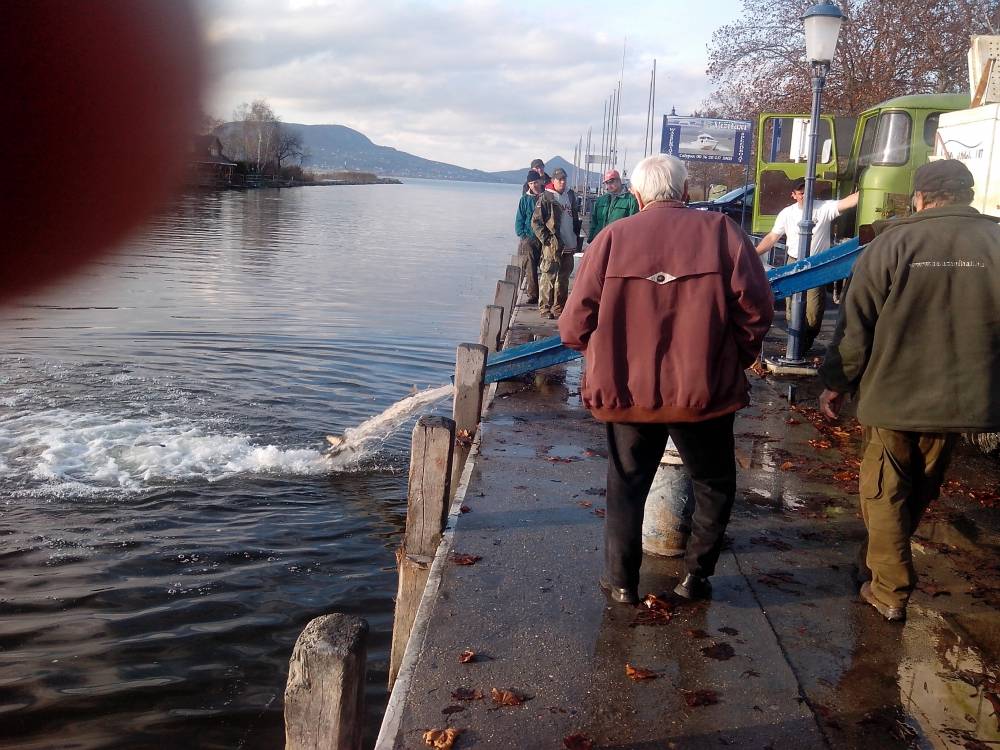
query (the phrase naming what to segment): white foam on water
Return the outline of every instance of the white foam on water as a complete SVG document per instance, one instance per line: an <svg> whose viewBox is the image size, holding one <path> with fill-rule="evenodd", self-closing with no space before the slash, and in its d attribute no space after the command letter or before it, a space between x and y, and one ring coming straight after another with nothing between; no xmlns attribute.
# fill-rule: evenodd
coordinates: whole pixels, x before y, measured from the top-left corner
<svg viewBox="0 0 1000 750"><path fill-rule="evenodd" d="M343 441L329 458L329 464L335 469L341 469L357 462L360 458L386 439L408 419L425 408L453 394L453 386L448 384L439 387L417 392L397 402L381 413L367 420L357 427L346 429L342 435Z"/></svg>
<svg viewBox="0 0 1000 750"><path fill-rule="evenodd" d="M330 463L320 451L311 449L288 449L258 444L248 435L215 434L204 425L166 414L154 417L119 418L97 413L82 413L64 409L51 409L0 421L0 476L19 476L43 485L54 495L93 495L110 488L136 491L169 482L197 479L213 482L238 474L321 474L330 471Z"/></svg>

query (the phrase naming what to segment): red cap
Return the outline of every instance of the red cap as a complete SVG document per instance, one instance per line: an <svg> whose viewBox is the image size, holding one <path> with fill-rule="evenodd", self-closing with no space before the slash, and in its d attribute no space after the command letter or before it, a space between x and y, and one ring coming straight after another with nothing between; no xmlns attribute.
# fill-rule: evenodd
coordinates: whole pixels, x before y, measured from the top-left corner
<svg viewBox="0 0 1000 750"><path fill-rule="evenodd" d="M603 176L603 182L607 182L613 179L621 180L620 173L617 171L619 170L611 169L605 172Z"/></svg>

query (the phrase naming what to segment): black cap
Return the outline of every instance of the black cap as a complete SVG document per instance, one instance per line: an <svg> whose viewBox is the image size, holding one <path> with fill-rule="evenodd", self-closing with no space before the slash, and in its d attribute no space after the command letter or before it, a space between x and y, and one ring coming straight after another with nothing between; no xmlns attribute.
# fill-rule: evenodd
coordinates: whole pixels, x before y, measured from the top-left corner
<svg viewBox="0 0 1000 750"><path fill-rule="evenodd" d="M544 176L533 170L529 170L525 179L525 181L529 183L536 180L543 180L543 177Z"/></svg>
<svg viewBox="0 0 1000 750"><path fill-rule="evenodd" d="M914 177L914 192L955 192L969 189L974 187L974 179L972 173L962 162L952 159L934 161L923 165L916 170Z"/></svg>
<svg viewBox="0 0 1000 750"><path fill-rule="evenodd" d="M544 167L544 162L540 159L534 159L529 166L533 169L537 168L542 170Z"/></svg>
<svg viewBox="0 0 1000 750"><path fill-rule="evenodd" d="M552 174L552 179L566 179L567 175L566 170L560 167L555 169Z"/></svg>

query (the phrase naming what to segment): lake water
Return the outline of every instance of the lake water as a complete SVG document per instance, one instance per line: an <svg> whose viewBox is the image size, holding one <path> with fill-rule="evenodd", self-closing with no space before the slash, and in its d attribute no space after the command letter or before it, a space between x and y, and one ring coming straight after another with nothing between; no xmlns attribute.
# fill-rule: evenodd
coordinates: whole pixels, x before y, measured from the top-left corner
<svg viewBox="0 0 1000 750"><path fill-rule="evenodd" d="M417 388L448 383L457 343L478 339L480 317L515 246L512 227L519 186L415 181L408 184L205 193L181 197L122 250L67 283L0 309L0 743L5 748L277 748L283 744L282 697L291 649L302 627L315 616L336 611L364 616L372 627L369 656L369 741L373 740L384 702L395 576L394 550L404 527L410 420L348 467L334 471L321 454L325 436L357 425ZM430 411L447 414L447 400Z"/></svg>

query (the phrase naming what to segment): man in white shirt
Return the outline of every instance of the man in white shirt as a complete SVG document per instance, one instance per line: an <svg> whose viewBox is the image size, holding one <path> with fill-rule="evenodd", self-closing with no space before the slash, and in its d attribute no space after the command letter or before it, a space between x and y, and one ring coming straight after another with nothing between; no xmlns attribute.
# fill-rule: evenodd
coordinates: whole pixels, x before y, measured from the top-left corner
<svg viewBox="0 0 1000 750"><path fill-rule="evenodd" d="M756 248L758 255L764 256L784 235L789 263L798 259L800 238L799 227L803 214L805 180L801 179L793 185L791 196L794 202L779 212L772 229L760 242ZM859 194L855 193L840 200L816 201L813 205L813 217L814 225L809 255L814 255L831 247L831 224L842 212L857 206ZM810 349L821 328L826 305L826 295L823 286L806 291L806 311L805 330L802 336L802 350L803 355ZM791 321L791 297L786 297L786 327Z"/></svg>

